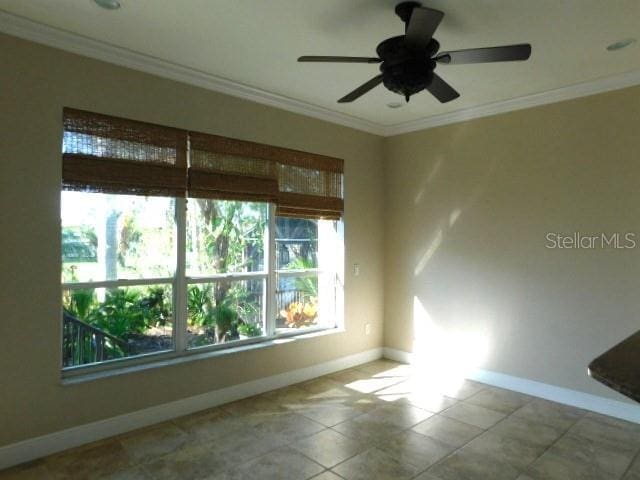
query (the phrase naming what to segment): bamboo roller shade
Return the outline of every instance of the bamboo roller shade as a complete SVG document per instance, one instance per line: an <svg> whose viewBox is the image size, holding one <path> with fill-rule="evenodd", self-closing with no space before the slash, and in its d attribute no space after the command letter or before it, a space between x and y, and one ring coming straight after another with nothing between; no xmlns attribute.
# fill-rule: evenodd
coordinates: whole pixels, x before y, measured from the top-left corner
<svg viewBox="0 0 640 480"><path fill-rule="evenodd" d="M63 167L63 189L143 195L180 196L215 199L276 202L278 215L317 218L341 218L343 211L343 160L320 155L214 135L188 131L73 109L64 108Z"/></svg>

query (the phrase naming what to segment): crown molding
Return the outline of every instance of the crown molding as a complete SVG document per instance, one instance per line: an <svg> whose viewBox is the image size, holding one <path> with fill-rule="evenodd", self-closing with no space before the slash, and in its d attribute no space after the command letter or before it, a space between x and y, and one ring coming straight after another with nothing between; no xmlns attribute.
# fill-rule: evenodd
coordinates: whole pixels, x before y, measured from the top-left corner
<svg viewBox="0 0 640 480"><path fill-rule="evenodd" d="M379 135L384 135L384 129L382 125L259 89L239 83L195 69L92 39L84 36L46 25L0 10L0 32L84 56L188 84L299 114Z"/></svg>
<svg viewBox="0 0 640 480"><path fill-rule="evenodd" d="M391 125L384 128L384 136L392 136L475 119L512 111L544 105L634 86L640 84L640 69L624 73L606 77L542 92L465 109L432 116L422 119Z"/></svg>
<svg viewBox="0 0 640 480"><path fill-rule="evenodd" d="M273 107L385 137L397 135L509 112L577 98L633 86L640 84L640 70L636 70L520 97L500 101L401 123L386 125L362 119L239 83L195 69L102 42L80 35L49 26L0 10L0 32L84 56L188 84Z"/></svg>

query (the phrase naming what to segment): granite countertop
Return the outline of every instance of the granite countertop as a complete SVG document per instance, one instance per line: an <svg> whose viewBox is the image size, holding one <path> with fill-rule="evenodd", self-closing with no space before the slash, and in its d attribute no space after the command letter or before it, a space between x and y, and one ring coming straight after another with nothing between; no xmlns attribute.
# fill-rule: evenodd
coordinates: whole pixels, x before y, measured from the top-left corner
<svg viewBox="0 0 640 480"><path fill-rule="evenodd" d="M595 359L588 365L588 372L591 377L600 382L637 402L640 402L640 330Z"/></svg>

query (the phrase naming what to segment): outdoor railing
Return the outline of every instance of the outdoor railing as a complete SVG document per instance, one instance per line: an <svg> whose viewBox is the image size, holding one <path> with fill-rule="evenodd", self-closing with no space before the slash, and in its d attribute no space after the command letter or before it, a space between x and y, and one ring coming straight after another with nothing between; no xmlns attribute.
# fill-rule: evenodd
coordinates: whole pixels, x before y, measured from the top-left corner
<svg viewBox="0 0 640 480"><path fill-rule="evenodd" d="M297 290L286 290L276 292L276 307L278 311L285 309L293 302L299 303L303 303L309 299L309 295L307 293Z"/></svg>
<svg viewBox="0 0 640 480"><path fill-rule="evenodd" d="M128 346L126 342L121 339L88 324L82 321L66 312L63 312L63 366L66 367L98 362L126 356L128 352Z"/></svg>

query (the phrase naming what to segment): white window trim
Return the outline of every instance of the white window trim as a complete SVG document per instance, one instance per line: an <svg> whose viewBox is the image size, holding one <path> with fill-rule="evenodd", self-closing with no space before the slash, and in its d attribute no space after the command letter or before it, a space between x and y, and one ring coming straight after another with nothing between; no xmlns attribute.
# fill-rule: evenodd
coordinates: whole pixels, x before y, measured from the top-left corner
<svg viewBox="0 0 640 480"><path fill-rule="evenodd" d="M173 349L126 357L95 363L66 367L62 367L62 353L60 357L60 368L63 379L82 377L89 378L107 376L112 372L136 371L155 364L159 366L180 363L190 357L194 359L227 353L233 353L254 348L261 343L267 346L274 345L277 340L300 336L314 336L319 333L332 331L342 332L343 304L336 297L335 316L332 326L322 325L297 329L276 329L276 295L277 277L304 276L311 276L329 273L319 269L276 270L276 250L275 234L276 230L276 209L273 203L268 203L268 222L265 229L265 248L264 270L257 272L230 273L201 276L186 276L186 242L187 198L176 198L175 207L176 235L176 268L174 277L164 277L137 279L124 279L89 282L62 283L62 291L86 288L114 288L130 286L165 284L172 284L173 296ZM224 279L238 280L261 279L265 280L265 298L263 308L265 331L263 336L222 343L189 348L187 344L187 323L188 317L187 290L189 284L209 283ZM341 276L336 272L330 272L336 274L336 283ZM59 344L62 349L62 337Z"/></svg>

